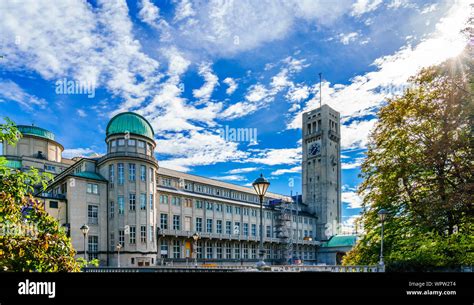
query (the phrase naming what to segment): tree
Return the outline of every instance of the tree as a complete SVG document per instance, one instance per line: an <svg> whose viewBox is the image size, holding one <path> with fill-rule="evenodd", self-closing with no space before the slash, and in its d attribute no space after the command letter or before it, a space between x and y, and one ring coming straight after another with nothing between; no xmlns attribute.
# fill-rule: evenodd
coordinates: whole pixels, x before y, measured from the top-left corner
<svg viewBox="0 0 474 305"><path fill-rule="evenodd" d="M408 81L412 86L400 97L388 100L378 113L379 120L371 134L366 158L361 167L363 181L358 190L363 199L363 210L362 219L366 233L344 259L343 264L377 264L380 248L380 223L376 213L383 208L388 210L390 215L385 222L384 255L387 268L394 270L423 270L440 267L446 268L474 264L473 209L473 132L472 127L474 112L473 97L474 63L468 48L462 55L436 66L424 69Z"/></svg>
<svg viewBox="0 0 474 305"><path fill-rule="evenodd" d="M74 259L75 252L68 237L57 221L45 211L43 205L31 195L35 186L40 185L45 188L51 176L47 174L39 174L35 168L27 172L21 172L7 167L5 158L0 157L0 270L24 272L35 271L41 272L60 271L80 271L80 265ZM21 135L12 121L6 118L6 124L0 124L0 141L13 145L18 141Z"/></svg>

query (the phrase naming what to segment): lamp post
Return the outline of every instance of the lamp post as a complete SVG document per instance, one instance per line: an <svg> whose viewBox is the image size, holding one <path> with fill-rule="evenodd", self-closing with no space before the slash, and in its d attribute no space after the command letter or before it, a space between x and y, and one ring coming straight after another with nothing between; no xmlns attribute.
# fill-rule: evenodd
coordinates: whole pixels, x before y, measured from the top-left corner
<svg viewBox="0 0 474 305"><path fill-rule="evenodd" d="M82 231L84 239L84 258L87 262L86 253L86 235L88 234L89 228L86 224L85 224L81 226L80 230Z"/></svg>
<svg viewBox="0 0 474 305"><path fill-rule="evenodd" d="M265 266L264 258L265 252L263 244L263 199L270 184L268 180L266 180L261 173L260 177L255 180L252 184L253 188L254 186L255 191L259 197L260 203L260 233L259 256L259 261L257 264L257 268L261 268Z"/></svg>
<svg viewBox="0 0 474 305"><path fill-rule="evenodd" d="M117 267L120 268L120 251L122 247L122 244L120 243L119 242L116 246L116 247L118 254Z"/></svg>
<svg viewBox="0 0 474 305"><path fill-rule="evenodd" d="M193 240L193 247L194 265L196 269L197 267L197 242L200 238L200 237L199 233L195 232L192 236Z"/></svg>
<svg viewBox="0 0 474 305"><path fill-rule="evenodd" d="M383 254L383 250L384 226L384 222L388 213L387 210L383 209L381 209L378 213L379 218L381 222L381 241L380 260L379 264L382 271L382 272L385 271L384 261Z"/></svg>

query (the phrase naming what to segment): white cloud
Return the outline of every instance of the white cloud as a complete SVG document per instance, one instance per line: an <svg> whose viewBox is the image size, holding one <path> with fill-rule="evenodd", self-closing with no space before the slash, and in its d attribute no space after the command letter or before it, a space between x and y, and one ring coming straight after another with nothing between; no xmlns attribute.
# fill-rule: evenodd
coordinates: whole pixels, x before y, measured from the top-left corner
<svg viewBox="0 0 474 305"><path fill-rule="evenodd" d="M428 5L424 7L420 13L421 14L426 14L437 10L438 6L438 4L437 3L433 3L435 4Z"/></svg>
<svg viewBox="0 0 474 305"><path fill-rule="evenodd" d="M87 117L87 115L85 111L81 109L77 109L77 111L76 111L79 116L83 118L86 117Z"/></svg>
<svg viewBox="0 0 474 305"><path fill-rule="evenodd" d="M341 167L343 170L348 169L354 169L360 167L364 159L365 158L357 158L351 162L343 162L341 166ZM344 158L344 156L341 157ZM347 156L346 157L347 159Z"/></svg>
<svg viewBox="0 0 474 305"><path fill-rule="evenodd" d="M370 132L374 126L378 119L373 119L369 120L352 121L349 125L341 124L341 147L343 150L348 149L353 149L366 148L368 141L368 137Z"/></svg>
<svg viewBox="0 0 474 305"><path fill-rule="evenodd" d="M229 95L233 94L237 88L238 86L238 85L234 79L229 77L228 77L223 80L223 82L229 87L226 90L226 94Z"/></svg>
<svg viewBox="0 0 474 305"><path fill-rule="evenodd" d="M200 65L199 70L199 75L200 75L204 78L205 82L203 86L201 88L193 90L193 96L198 99L203 99L201 100L207 101L209 100L214 89L218 84L218 78L213 72L211 68L211 64L209 63L204 63Z"/></svg>
<svg viewBox="0 0 474 305"><path fill-rule="evenodd" d="M240 175L227 175L225 176L215 176L209 177L212 179L228 181L245 181L247 180L244 176Z"/></svg>
<svg viewBox="0 0 474 305"><path fill-rule="evenodd" d="M355 41L359 35L357 32L350 32L352 33L342 34L344 33L339 34L339 38L341 43L345 45L347 45L351 42Z"/></svg>
<svg viewBox="0 0 474 305"><path fill-rule="evenodd" d="M322 0L302 1L279 1L273 0L251 1L247 0L227 1L212 0L195 2L192 5L187 1L178 7L174 15L175 28L170 36L173 37L173 42L184 48L189 47L194 49L198 48L216 55L229 56L244 51L250 50L269 42L282 39L294 30L293 26L298 19L318 25L327 25L332 23L351 9L351 1L338 1L329 6Z"/></svg>
<svg viewBox="0 0 474 305"><path fill-rule="evenodd" d="M81 157L85 157L93 155L98 155L95 151L90 148L74 148L72 149L65 149L62 154L62 156L66 158Z"/></svg>
<svg viewBox="0 0 474 305"><path fill-rule="evenodd" d="M366 13L376 10L378 6L382 3L382 0L358 0L357 2L353 4L352 11L352 15L355 16L360 16Z"/></svg>
<svg viewBox="0 0 474 305"><path fill-rule="evenodd" d="M350 209L361 208L362 206L362 200L357 194L355 191L346 191L341 193L341 201L348 204L348 208Z"/></svg>
<svg viewBox="0 0 474 305"><path fill-rule="evenodd" d="M462 1L455 3L438 23L435 32L421 40L416 46L407 45L391 55L381 57L372 62L377 70L353 77L349 85L337 84L332 85L328 81L323 81L322 100L341 113L343 123L350 118L360 118L347 126L342 124L341 137L343 149L362 148L368 143L366 138L375 120L363 121L361 117L374 113L392 92L399 94L407 83L409 77L416 74L421 68L437 64L460 53L466 45L466 38L460 33L469 15L468 2ZM315 97L307 101L305 105L293 117L288 123L288 129L301 128L301 113L317 108L319 104L319 88L315 86Z"/></svg>
<svg viewBox="0 0 474 305"><path fill-rule="evenodd" d="M286 164L290 165L295 164L299 164L301 161L301 148L283 148L279 149L272 149L254 150L250 150L255 153L252 157L245 159L245 162L249 162L268 165L282 165Z"/></svg>
<svg viewBox="0 0 474 305"><path fill-rule="evenodd" d="M43 99L35 96L28 93L22 89L19 85L12 81L8 80L4 80L0 79L0 103L4 102L13 101L18 103L24 108L28 110L32 110L34 105L42 109L46 108L47 102Z"/></svg>
<svg viewBox="0 0 474 305"><path fill-rule="evenodd" d="M304 85L300 86L296 86L290 89L285 97L289 100L293 102L298 102L298 103L308 98L310 93L310 89L307 85Z"/></svg>
<svg viewBox="0 0 474 305"><path fill-rule="evenodd" d="M259 170L259 168L257 167L249 167L247 168L238 168L230 170L226 173L231 174L237 174L248 173L253 172Z"/></svg>
<svg viewBox="0 0 474 305"><path fill-rule="evenodd" d="M297 173L301 172L301 166L297 166L287 169L279 169L271 173L272 176L276 176L285 174L290 173Z"/></svg>
<svg viewBox="0 0 474 305"><path fill-rule="evenodd" d="M161 166L171 168L182 171L189 171L191 166L202 165L209 165L221 162L228 162L242 159L246 157L247 153L239 151L236 142L227 142L216 134L204 131L191 131L187 136L180 134L170 134L164 139L155 140L157 144L156 149L158 156L163 155L169 156L170 158L159 162Z"/></svg>
<svg viewBox="0 0 474 305"><path fill-rule="evenodd" d="M159 63L142 52L140 43L133 36L132 23L128 15L128 7L124 1L98 1L95 9L88 2L71 0L52 2L35 0L34 5L25 5L21 2L0 2L0 9L2 16L0 23L0 32L5 33L2 53L9 59L1 61L2 69L9 71L30 70L38 73L43 79L50 80L67 77L87 83L93 83L106 88L113 94L121 97L126 105L135 105L148 95L152 86L160 76L157 70ZM47 19L43 13L47 11ZM145 81L138 81L139 77Z"/></svg>

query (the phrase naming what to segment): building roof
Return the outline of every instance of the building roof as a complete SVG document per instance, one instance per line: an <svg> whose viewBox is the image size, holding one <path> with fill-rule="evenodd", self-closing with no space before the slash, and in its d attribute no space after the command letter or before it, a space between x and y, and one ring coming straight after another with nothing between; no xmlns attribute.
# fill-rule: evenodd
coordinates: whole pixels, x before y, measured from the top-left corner
<svg viewBox="0 0 474 305"><path fill-rule="evenodd" d="M351 247L355 245L357 239L357 235L335 235L330 238L329 241L325 242L321 247Z"/></svg>
<svg viewBox="0 0 474 305"><path fill-rule="evenodd" d="M242 192L254 195L257 195L252 187L247 187L222 181L196 175L186 173L162 167L158 167L158 174L161 175L169 176L178 178L182 178L187 180L224 188ZM273 198L278 199L282 199L286 201L291 201L289 196L279 194L270 192L267 191L265 197Z"/></svg>
<svg viewBox="0 0 474 305"><path fill-rule="evenodd" d="M31 125L17 125L18 130L24 135L31 135L55 141L55 135L51 132L45 129L35 126Z"/></svg>
<svg viewBox="0 0 474 305"><path fill-rule="evenodd" d="M109 122L106 129L106 137L115 134L120 134L127 133L139 135L149 138L153 140L154 138L154 132L152 127L150 123L142 116L132 112L125 112L117 115L112 118Z"/></svg>
<svg viewBox="0 0 474 305"><path fill-rule="evenodd" d="M71 175L71 176L83 178L96 180L103 181L107 181L104 177L99 174L94 172L87 171L85 172L80 172L72 174Z"/></svg>

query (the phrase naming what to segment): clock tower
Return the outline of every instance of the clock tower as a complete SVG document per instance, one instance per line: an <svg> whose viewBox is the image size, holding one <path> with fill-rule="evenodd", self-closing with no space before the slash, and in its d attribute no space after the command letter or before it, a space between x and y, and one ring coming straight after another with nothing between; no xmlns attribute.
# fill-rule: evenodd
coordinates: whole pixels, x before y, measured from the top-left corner
<svg viewBox="0 0 474 305"><path fill-rule="evenodd" d="M303 151L302 174L302 189L303 203L307 205L311 212L315 213L317 218L316 234L317 240L326 240L337 233L341 220L341 173L340 150L340 114L336 111L327 105L321 105L323 106L303 114L303 124L302 128L303 136L302 147Z"/></svg>

